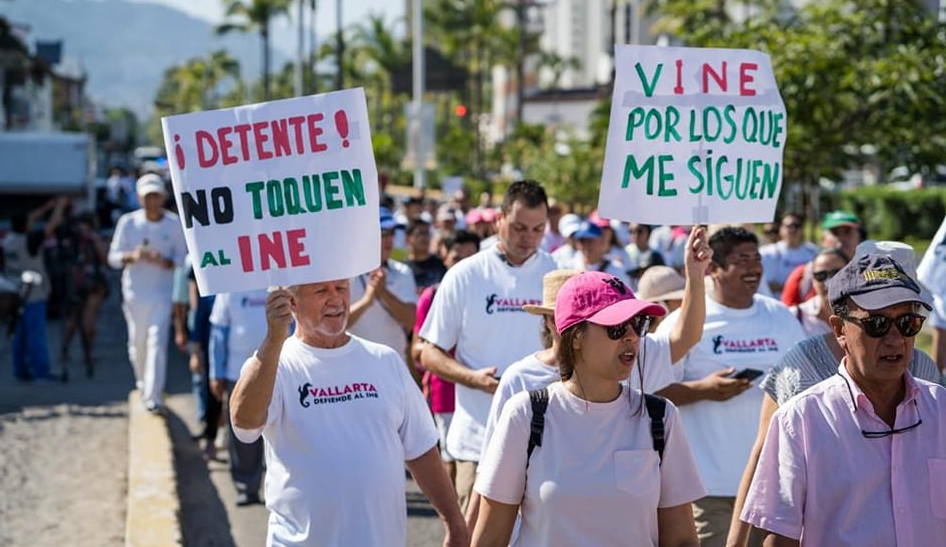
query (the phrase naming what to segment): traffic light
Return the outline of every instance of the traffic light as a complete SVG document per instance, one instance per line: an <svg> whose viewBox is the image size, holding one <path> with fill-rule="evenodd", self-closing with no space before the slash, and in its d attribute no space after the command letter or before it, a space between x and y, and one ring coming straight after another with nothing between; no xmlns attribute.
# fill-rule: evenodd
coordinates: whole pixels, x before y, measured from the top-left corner
<svg viewBox="0 0 946 547"><path fill-rule="evenodd" d="M457 117L464 117L467 113L467 108L465 105L461 104L459 105L458 105L454 108L454 112Z"/></svg>

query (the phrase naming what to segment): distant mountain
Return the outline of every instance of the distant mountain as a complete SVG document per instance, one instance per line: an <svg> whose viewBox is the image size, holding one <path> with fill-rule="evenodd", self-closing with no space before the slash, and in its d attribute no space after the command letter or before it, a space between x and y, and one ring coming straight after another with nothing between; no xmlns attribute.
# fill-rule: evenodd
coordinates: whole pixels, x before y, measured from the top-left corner
<svg viewBox="0 0 946 547"><path fill-rule="evenodd" d="M98 104L111 107L126 106L142 116L150 112L154 96L166 68L218 49L225 49L239 61L244 79L255 79L259 76L261 48L258 35L234 33L223 37L216 37L213 24L165 6L116 0L15 0L0 2L0 14L12 23L30 26L29 40L63 40L64 57L77 57L88 74L87 92ZM276 69L284 64L287 59L274 49L272 66Z"/></svg>

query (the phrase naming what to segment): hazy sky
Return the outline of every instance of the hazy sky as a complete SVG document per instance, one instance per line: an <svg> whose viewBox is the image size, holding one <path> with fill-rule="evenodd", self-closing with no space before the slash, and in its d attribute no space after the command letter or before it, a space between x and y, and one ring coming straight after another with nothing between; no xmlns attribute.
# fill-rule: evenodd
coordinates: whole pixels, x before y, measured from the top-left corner
<svg viewBox="0 0 946 547"><path fill-rule="evenodd" d="M369 14L380 14L390 21L403 17L405 0L342 0L343 6L342 14L345 25L362 20ZM133 0L131 1L162 4L218 24L223 18L223 0ZM335 31L336 9L337 0L317 0L317 37L327 35ZM295 50L295 41L296 31L284 17L277 25L272 34L276 45L288 55L292 55ZM291 11L293 18L297 12L297 3L293 0ZM398 27L404 26L402 21Z"/></svg>

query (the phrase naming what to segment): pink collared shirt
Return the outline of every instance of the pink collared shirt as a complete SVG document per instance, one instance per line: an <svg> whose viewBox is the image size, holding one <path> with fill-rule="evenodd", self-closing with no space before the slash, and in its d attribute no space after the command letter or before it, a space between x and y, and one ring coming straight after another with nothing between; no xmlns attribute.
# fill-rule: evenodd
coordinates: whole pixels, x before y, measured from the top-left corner
<svg viewBox="0 0 946 547"><path fill-rule="evenodd" d="M881 438L866 438L861 431L885 431L891 428L876 415L870 401L847 373L843 360L836 375L814 386L782 405L773 416L741 519L757 527L800 541L802 546L825 547L910 547L946 545L946 388L906 375L906 395L896 410L895 429L906 428L923 419L919 427Z"/></svg>

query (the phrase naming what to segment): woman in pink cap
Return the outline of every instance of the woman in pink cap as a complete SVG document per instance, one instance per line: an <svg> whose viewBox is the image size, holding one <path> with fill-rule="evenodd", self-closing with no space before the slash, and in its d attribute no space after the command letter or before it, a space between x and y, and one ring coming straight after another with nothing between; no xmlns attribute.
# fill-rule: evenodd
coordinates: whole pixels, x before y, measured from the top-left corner
<svg viewBox="0 0 946 547"><path fill-rule="evenodd" d="M556 329L561 337L558 359L561 379L547 388L547 405L543 412L533 400L535 393L518 393L506 405L480 465L475 488L483 498L473 534L473 546L508 546L517 515L521 512L521 526L512 546L628 545L662 547L699 546L690 504L706 494L676 408L663 400L664 420L651 419L652 400L646 404L640 391L622 386L637 362L637 355L651 319L665 314L662 306L635 298L633 292L617 278L601 272L585 271L567 281L557 295L554 314ZM533 407L543 420L533 418Z"/></svg>

